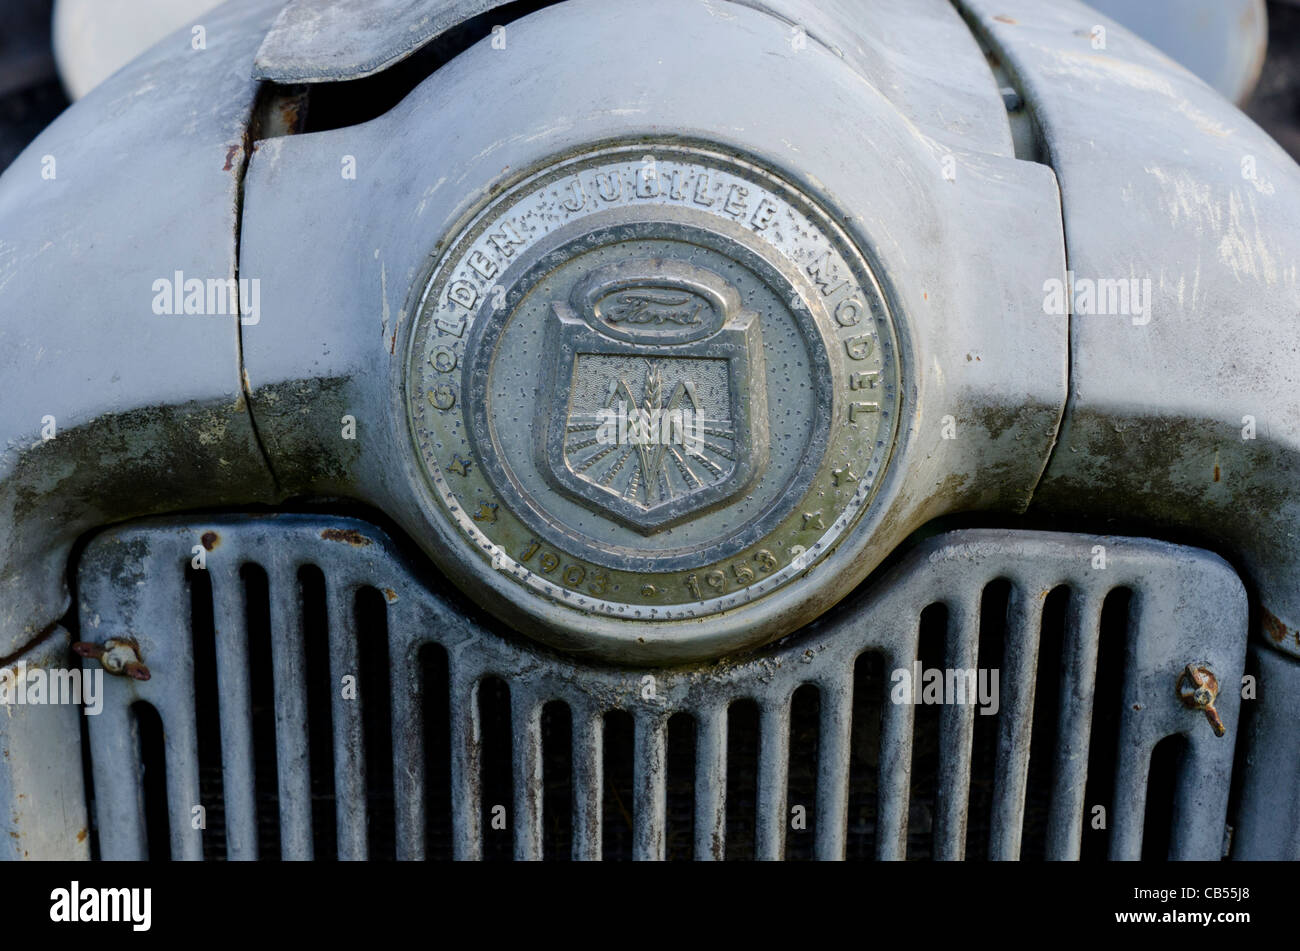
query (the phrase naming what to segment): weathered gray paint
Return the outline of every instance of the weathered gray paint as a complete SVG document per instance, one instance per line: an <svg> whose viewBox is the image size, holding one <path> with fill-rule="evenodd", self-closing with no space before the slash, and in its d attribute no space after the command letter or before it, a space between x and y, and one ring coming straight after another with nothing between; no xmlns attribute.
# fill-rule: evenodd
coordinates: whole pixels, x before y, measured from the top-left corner
<svg viewBox="0 0 1300 951"><path fill-rule="evenodd" d="M238 0L207 17L208 49L192 50L188 30L173 35L63 114L16 159L0 180L0 365L5 405L0 418L0 657L9 656L49 628L68 608L65 575L72 542L92 527L143 513L271 498L271 481L256 444L239 379L237 317L155 315L153 282L181 271L192 278L227 278L235 276L238 193L255 84L248 76L253 52L272 15L274 3ZM57 436L42 441L43 418L53 416ZM54 179L43 178L44 156L53 157Z"/></svg>
<svg viewBox="0 0 1300 951"><path fill-rule="evenodd" d="M1268 640L1300 656L1300 547L1295 542L1300 510L1300 239L1300 167L1251 121L1189 73L1124 31L1108 31L1107 50L1092 50L1087 33L1095 14L1082 4L961 0L1019 79L1040 129L1046 154L1059 177L1070 266L1079 278L1151 279L1151 321L1139 327L1126 317L1076 316L1071 320L1070 399L1061 436L1033 503L1038 512L1117 516L1190 532L1240 560L1265 609L1280 620ZM1256 420L1257 439L1242 439L1245 416ZM1025 270L1025 282L1047 278Z"/></svg>

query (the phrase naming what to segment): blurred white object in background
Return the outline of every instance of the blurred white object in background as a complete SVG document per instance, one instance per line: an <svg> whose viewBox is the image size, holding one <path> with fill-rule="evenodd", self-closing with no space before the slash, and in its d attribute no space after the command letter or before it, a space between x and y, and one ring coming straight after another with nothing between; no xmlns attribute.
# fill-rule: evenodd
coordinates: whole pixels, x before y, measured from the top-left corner
<svg viewBox="0 0 1300 951"><path fill-rule="evenodd" d="M70 99L79 99L113 73L165 37L218 6L224 0L57 0L53 18L53 46L60 76Z"/></svg>
<svg viewBox="0 0 1300 951"><path fill-rule="evenodd" d="M1091 6L1136 33L1202 79L1231 101L1240 104L1248 99L1258 80L1265 56L1268 34L1265 0L1088 0Z"/></svg>

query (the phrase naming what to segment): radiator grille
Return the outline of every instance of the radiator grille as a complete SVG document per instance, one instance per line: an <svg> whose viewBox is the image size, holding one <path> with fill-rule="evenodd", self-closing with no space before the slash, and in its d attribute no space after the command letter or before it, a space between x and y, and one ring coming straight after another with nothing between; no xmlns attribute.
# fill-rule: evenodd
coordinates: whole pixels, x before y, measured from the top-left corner
<svg viewBox="0 0 1300 951"><path fill-rule="evenodd" d="M1224 689L1217 706L1229 732L1221 738L1174 697L1178 674L1188 662L1210 666L1224 685L1241 682L1247 606L1238 577L1215 555L1147 540L984 530L954 532L924 541L892 570L817 623L752 657L681 670L634 671L598 666L489 633L426 585L380 529L349 519L280 515L141 523L104 532L89 544L79 568L81 639L135 638L151 680L106 677L104 711L88 719L98 851L102 859L173 858L813 858L1138 858L1155 848L1175 859L1220 857L1238 708L1237 690ZM917 705L891 701L892 673L922 667L998 669L999 710L986 717L973 704ZM1100 804L1106 828L1093 829Z"/></svg>

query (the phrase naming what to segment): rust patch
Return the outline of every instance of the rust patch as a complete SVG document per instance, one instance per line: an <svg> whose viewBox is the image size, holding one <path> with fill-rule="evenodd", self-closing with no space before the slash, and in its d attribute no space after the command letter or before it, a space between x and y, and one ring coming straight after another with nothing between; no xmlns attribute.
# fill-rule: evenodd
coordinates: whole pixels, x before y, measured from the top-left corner
<svg viewBox="0 0 1300 951"><path fill-rule="evenodd" d="M76 834L76 839L78 842L82 842L87 838L88 830L84 827Z"/></svg>
<svg viewBox="0 0 1300 951"><path fill-rule="evenodd" d="M321 532L321 539L342 542L357 547L367 547L373 542L358 531L351 529L326 529Z"/></svg>
<svg viewBox="0 0 1300 951"><path fill-rule="evenodd" d="M1267 608L1261 608L1261 619L1266 634L1276 643L1282 643L1289 633L1288 628L1273 614Z"/></svg>
<svg viewBox="0 0 1300 951"><path fill-rule="evenodd" d="M296 97L285 100L280 106L280 117L284 127L290 130L296 130L300 128L302 100Z"/></svg>
<svg viewBox="0 0 1300 951"><path fill-rule="evenodd" d="M203 546L207 551L211 551L218 547L221 540L219 534L213 531L207 531L201 537L201 542Z"/></svg>
<svg viewBox="0 0 1300 951"><path fill-rule="evenodd" d="M225 163L223 167L223 171L230 171L234 166L234 161L236 156L240 150L241 146L237 144L229 146L226 154Z"/></svg>
<svg viewBox="0 0 1300 951"><path fill-rule="evenodd" d="M1220 482L1221 478L1221 472L1220 465L1216 463L1213 470L1213 481L1216 483Z"/></svg>
<svg viewBox="0 0 1300 951"><path fill-rule="evenodd" d="M1017 25L1018 21L1011 17L1006 15L997 15L992 18L999 22L1013 25Z"/></svg>
<svg viewBox="0 0 1300 951"><path fill-rule="evenodd" d="M393 603L398 600L398 596L395 590L391 588L384 588L383 592L388 602Z"/></svg>

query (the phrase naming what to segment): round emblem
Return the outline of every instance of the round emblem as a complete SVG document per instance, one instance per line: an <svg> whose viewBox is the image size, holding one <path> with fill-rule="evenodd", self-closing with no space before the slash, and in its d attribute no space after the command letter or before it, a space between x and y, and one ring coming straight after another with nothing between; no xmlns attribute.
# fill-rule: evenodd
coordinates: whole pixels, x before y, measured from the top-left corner
<svg viewBox="0 0 1300 951"><path fill-rule="evenodd" d="M890 311L863 257L828 216L794 187L756 165L696 148L639 145L590 153L551 165L501 192L454 237L423 287L408 356L406 391L412 436L428 480L430 509L464 545L443 554L476 571L498 573L517 582L516 606L544 621L567 645L582 644L594 618L626 619L627 640L644 639L635 622L678 623L703 633L705 618L747 606L788 585L808 583L807 570L843 541L869 505L892 448L898 415L899 369ZM612 640L607 627L590 645L599 649Z"/></svg>

